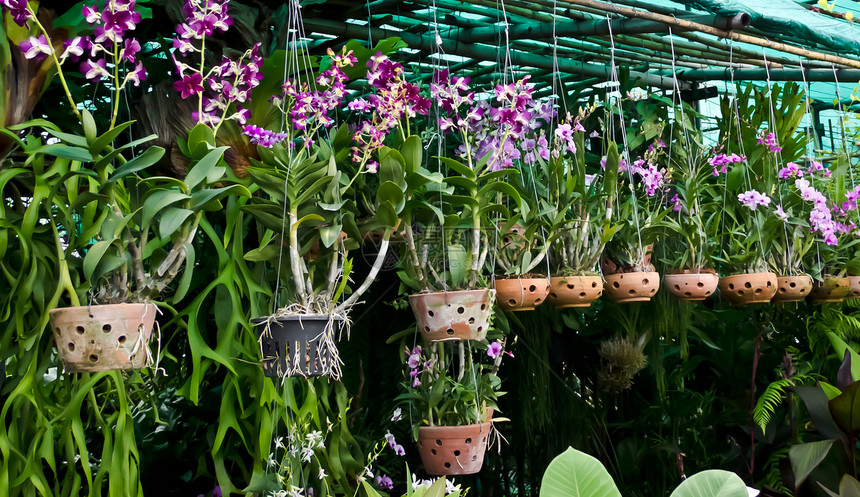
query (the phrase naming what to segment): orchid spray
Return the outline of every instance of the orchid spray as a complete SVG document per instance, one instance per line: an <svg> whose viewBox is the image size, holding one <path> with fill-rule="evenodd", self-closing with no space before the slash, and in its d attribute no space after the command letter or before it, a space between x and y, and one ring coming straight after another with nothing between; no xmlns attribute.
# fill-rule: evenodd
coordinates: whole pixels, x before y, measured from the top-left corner
<svg viewBox="0 0 860 497"><path fill-rule="evenodd" d="M443 151L442 140L455 149L455 155L462 160L440 156L439 169L448 173L440 196L437 192L436 205L429 201L423 204L425 212L440 212L443 202L450 214L438 217L443 237L427 238L418 246L412 242L411 226L406 227L410 253L415 251L411 268L423 284L418 289L443 288L476 288L484 286L484 269L490 246L489 233L483 228L489 224L488 212L508 210L503 205L508 198L519 208L522 200L516 189L503 180L507 175L519 173L511 166L521 157L520 144L530 124L533 88L525 78L515 83L496 85L493 99L477 101L468 79L450 75L444 70L435 74L429 91L436 104L436 132L433 138L439 140L439 152ZM426 234L434 234L434 230L426 230ZM436 269L440 263L444 265L440 271ZM430 257L441 252L441 257Z"/></svg>
<svg viewBox="0 0 860 497"><path fill-rule="evenodd" d="M186 0L182 10L186 17L183 23L177 25L172 47L186 58L200 56L196 64L182 62L172 55L177 73L174 88L183 99L197 97L197 110L192 113L192 118L195 122L205 124L213 128L216 133L225 120L232 120L243 126L250 117L250 110L242 107L250 102L251 92L262 80L262 58L259 53L260 43L247 50L235 61L225 56L219 64L206 69L206 39L219 31L224 34L232 23L232 18L228 13L229 0Z"/></svg>
<svg viewBox="0 0 860 497"><path fill-rule="evenodd" d="M138 87L146 78L146 70L137 55L141 49L139 41L130 36L142 19L141 14L135 11L136 0L107 0L101 10L97 4L83 6L82 14L93 29L93 36L80 36L64 41L60 50L57 41L52 39L26 0L0 0L0 5L9 11L14 21L21 27L35 28L39 36L32 36L20 43L19 48L28 59L40 60L50 56L57 69L57 73L73 112L81 119L81 113L71 93L63 67L66 62L80 63L79 70L88 79L95 82L109 80L114 90L110 129L115 127L118 114L121 92L130 84Z"/></svg>

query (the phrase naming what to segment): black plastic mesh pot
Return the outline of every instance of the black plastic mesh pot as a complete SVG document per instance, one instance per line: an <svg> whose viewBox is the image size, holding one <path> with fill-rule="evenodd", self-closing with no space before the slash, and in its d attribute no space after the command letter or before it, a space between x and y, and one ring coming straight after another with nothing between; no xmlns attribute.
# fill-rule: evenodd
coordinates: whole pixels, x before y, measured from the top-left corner
<svg viewBox="0 0 860 497"><path fill-rule="evenodd" d="M266 330L266 319L255 319L251 322L259 329L262 352L262 365L266 377L303 376L329 376L337 356L333 335L341 319L332 317L332 327L327 333L325 328L329 321L329 316L289 316L276 318Z"/></svg>

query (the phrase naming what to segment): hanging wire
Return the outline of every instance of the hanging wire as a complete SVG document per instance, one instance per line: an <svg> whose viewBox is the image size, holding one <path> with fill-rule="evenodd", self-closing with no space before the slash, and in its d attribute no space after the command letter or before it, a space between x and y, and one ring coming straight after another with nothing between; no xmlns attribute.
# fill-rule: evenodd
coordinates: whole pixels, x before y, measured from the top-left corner
<svg viewBox="0 0 860 497"><path fill-rule="evenodd" d="M735 85L734 72L734 68L732 64L731 69L732 86L735 88L735 97L733 100L733 106L735 115L739 149L744 160L744 177L748 189L752 191L752 182L750 178L749 165L742 136L741 121L739 110L739 96ZM763 244L758 244L762 256L762 260L766 260ZM757 223L753 223L758 234L761 240L761 230ZM725 198L728 194L727 186L728 181L724 181ZM724 198L724 206L726 199Z"/></svg>
<svg viewBox="0 0 860 497"><path fill-rule="evenodd" d="M606 17L611 45L611 57L610 61L611 73L611 82L617 86L619 94L617 100L619 115L620 130L624 147L622 153L626 163L629 180L629 186L631 193L635 197L634 181L632 163L630 159L626 130L622 105L621 87L616 65L614 36L612 30L611 19L608 13ZM645 254L641 234L641 229L639 221L638 202L634 200L633 205L634 215L637 232L639 256L637 262L641 263L643 269L645 268L644 263ZM610 105L610 116L612 115Z"/></svg>
<svg viewBox="0 0 860 497"><path fill-rule="evenodd" d="M774 95L770 76L769 65L764 49L762 52L765 70L767 79L769 108L772 126L775 130L777 124L776 120ZM792 255L789 247L790 241L788 232L787 223L783 221L783 227L785 242L785 255L789 267L789 271L793 271ZM775 169L778 174L782 161L781 148L776 153ZM782 190L777 184L777 191L779 195L780 207L781 209L784 203L782 195ZM776 143L779 147L779 137L774 133Z"/></svg>
<svg viewBox="0 0 860 497"><path fill-rule="evenodd" d="M810 137L817 136L817 130L812 126L813 115L810 104L810 87L806 77L806 70L801 59L799 62L804 86L804 92L806 112L808 122L807 129L807 149L809 154L810 144ZM820 265L821 259L819 243L815 241L816 254L817 260ZM816 155L814 142L811 147L811 155L814 161ZM814 188L814 175L810 175L811 183ZM812 129L812 133L810 133L810 128Z"/></svg>
<svg viewBox="0 0 860 497"><path fill-rule="evenodd" d="M681 93L680 85L677 78L677 74L675 62L676 56L672 31L671 26L668 28L671 53L671 67L673 78L673 96L672 101L674 106L676 96L680 108L681 120L681 133L684 139L686 150L686 158L688 174L695 175L696 173L693 160L691 155L692 151L691 143L687 132L686 119L684 108L684 102ZM703 261L703 250L698 250L697 255L698 259L696 262L697 275L701 272L701 268ZM701 210L696 196L694 207L695 213L689 213L690 216L700 216ZM671 153L672 135L670 135L669 161L671 161ZM672 133L674 124L675 119L672 120Z"/></svg>

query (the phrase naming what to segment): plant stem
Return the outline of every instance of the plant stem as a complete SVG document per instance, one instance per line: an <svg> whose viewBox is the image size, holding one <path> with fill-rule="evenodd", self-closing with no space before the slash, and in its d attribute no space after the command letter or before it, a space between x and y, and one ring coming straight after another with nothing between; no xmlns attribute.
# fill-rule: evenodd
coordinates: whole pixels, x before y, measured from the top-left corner
<svg viewBox="0 0 860 497"><path fill-rule="evenodd" d="M60 79L62 86L74 112L79 119L81 119L81 115L74 100L73 99L62 70L60 61L59 61L53 48L53 43L49 35L43 25L39 21L35 12L32 11L29 6L27 7L31 14L33 20L51 45L51 56L57 68L57 73Z"/></svg>
<svg viewBox="0 0 860 497"><path fill-rule="evenodd" d="M342 312L346 310L357 301L360 297L369 287L375 279L384 262L388 250L390 237L393 232L394 228L390 227L385 230L379 251L372 267L362 284L352 294L349 298L336 308L336 312Z"/></svg>
<svg viewBox="0 0 860 497"><path fill-rule="evenodd" d="M118 44L114 42L114 49L113 53L114 61L114 76L113 74L115 88L114 99L110 128L108 129L113 129L115 126L116 120L118 113L120 98L120 93L121 89L119 81L119 62Z"/></svg>
<svg viewBox="0 0 860 497"><path fill-rule="evenodd" d="M307 300L303 276L303 272L300 265L300 257L298 249L297 218L296 208L292 208L289 213L290 228L289 237L289 242L290 260L293 280L295 285L295 293L303 306L307 306Z"/></svg>

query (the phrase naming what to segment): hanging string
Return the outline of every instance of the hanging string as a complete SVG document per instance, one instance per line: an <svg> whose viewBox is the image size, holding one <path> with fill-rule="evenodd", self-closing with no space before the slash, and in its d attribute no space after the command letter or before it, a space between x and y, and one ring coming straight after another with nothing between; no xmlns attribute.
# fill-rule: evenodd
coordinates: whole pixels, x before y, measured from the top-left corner
<svg viewBox="0 0 860 497"><path fill-rule="evenodd" d="M767 78L768 92L769 109L772 127L776 130L777 124L775 110L775 96L773 92L772 83L770 76L769 65L764 49L763 52L763 60ZM786 258L790 272L793 268L792 257L792 252L789 247L790 241L788 232L787 223L783 221L783 227L785 242L785 248L784 255ZM781 147L780 147L776 154L775 169L778 174L782 162ZM779 195L780 209L784 204L782 194L782 190L777 184L777 191ZM776 144L779 147L779 136L774 132Z"/></svg>
<svg viewBox="0 0 860 497"><path fill-rule="evenodd" d="M610 61L611 71L611 82L617 86L619 94L617 100L619 115L620 130L623 143L623 147L622 156L626 163L629 180L629 187L631 191L631 195L635 196L633 169L630 158L623 110L620 80L618 75L615 56L615 49L614 36L612 30L611 20L608 13L606 17L611 45L611 57ZM641 269L645 269L644 259L645 255L641 234L641 229L639 221L638 202L634 200L633 205L634 215L637 233L639 256L637 262L641 263Z"/></svg>
<svg viewBox="0 0 860 497"><path fill-rule="evenodd" d="M696 175L694 164L691 156L692 148L687 131L684 103L681 93L680 85L678 81L675 61L676 56L671 26L668 28L671 53L671 67L673 78L673 96L672 101L674 106L676 95L680 110L681 118L681 133L684 139L686 150L687 171L691 177ZM703 261L703 249L697 252L696 268L699 275ZM693 208L695 212L689 213L690 216L701 216L701 210L698 203L698 197L697 195ZM672 135L670 135L669 161L671 161L671 153Z"/></svg>
<svg viewBox="0 0 860 497"><path fill-rule="evenodd" d="M800 59L800 66L804 87L804 92L806 112L808 124L807 125L807 149L809 152L810 144L809 140L811 136L817 137L817 130L812 126L813 114L811 110L810 99L810 87L806 77L806 71L803 65L802 59ZM821 259L819 243L815 241L816 255L816 259L820 265ZM813 142L811 149L812 161L816 158L815 146ZM815 178L813 173L810 176L812 186L814 187ZM812 130L813 135L810 132L810 126ZM801 205L805 207L805 203Z"/></svg>
<svg viewBox="0 0 860 497"><path fill-rule="evenodd" d="M732 65L731 70L732 85L735 89L735 97L733 100L733 108L735 115L739 149L744 160L744 178L748 189L752 191L752 183L749 172L749 164L742 135L741 120L739 109L739 96L734 78L734 68ZM766 260L763 244L758 244L762 257L762 261ZM756 222L753 224L761 240L761 229ZM727 185L728 181L724 181L725 198L728 194ZM725 203L726 198L723 199Z"/></svg>
<svg viewBox="0 0 860 497"><path fill-rule="evenodd" d="M846 157L848 160L848 169L853 189L855 186L854 172L851 163L851 158L845 137L845 114L842 103L840 86L835 65L831 63L831 67L833 72L836 90L840 120L841 140Z"/></svg>

